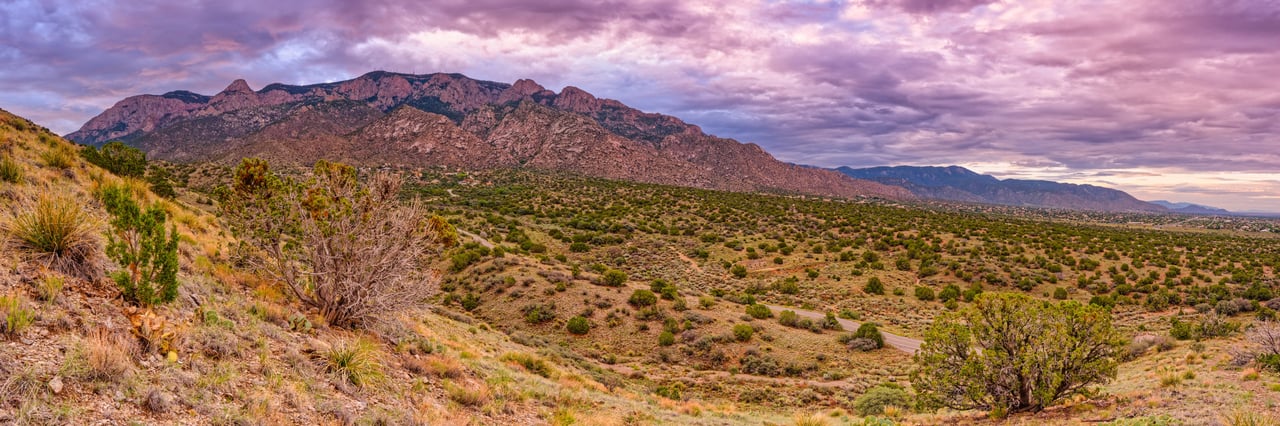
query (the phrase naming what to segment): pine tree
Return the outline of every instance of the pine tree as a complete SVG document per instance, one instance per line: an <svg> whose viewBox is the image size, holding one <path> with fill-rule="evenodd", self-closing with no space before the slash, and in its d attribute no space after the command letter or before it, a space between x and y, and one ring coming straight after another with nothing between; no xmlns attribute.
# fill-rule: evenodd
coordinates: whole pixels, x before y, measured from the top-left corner
<svg viewBox="0 0 1280 426"><path fill-rule="evenodd" d="M158 204L153 204L144 211L128 192L123 187L109 187L104 190L102 198L106 209L113 217L110 223L111 231L108 235L107 255L124 269L111 274L126 300L140 306L150 306L173 301L177 295L177 276L178 264L177 257L178 235L175 227L165 232L166 213Z"/></svg>

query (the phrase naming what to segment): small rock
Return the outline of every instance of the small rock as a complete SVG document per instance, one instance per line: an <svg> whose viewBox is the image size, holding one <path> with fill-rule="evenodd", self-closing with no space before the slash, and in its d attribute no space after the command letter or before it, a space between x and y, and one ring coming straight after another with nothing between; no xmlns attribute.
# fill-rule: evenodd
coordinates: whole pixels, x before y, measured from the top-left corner
<svg viewBox="0 0 1280 426"><path fill-rule="evenodd" d="M48 384L49 388L55 395L60 393L63 390L64 384L60 376L55 376Z"/></svg>
<svg viewBox="0 0 1280 426"><path fill-rule="evenodd" d="M165 413L170 411L173 406L173 398L167 393L157 389L153 389L148 394L146 398L146 408L150 411L156 413Z"/></svg>

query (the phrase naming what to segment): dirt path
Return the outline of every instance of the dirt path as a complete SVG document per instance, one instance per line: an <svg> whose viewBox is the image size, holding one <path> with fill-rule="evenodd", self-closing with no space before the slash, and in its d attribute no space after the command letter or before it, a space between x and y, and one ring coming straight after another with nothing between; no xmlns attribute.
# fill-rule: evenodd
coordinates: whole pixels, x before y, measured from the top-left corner
<svg viewBox="0 0 1280 426"><path fill-rule="evenodd" d="M701 271L701 269L697 263L692 259L687 256L683 253L673 247L672 246L672 251L675 252L680 259L688 263L693 270L697 271Z"/></svg>
<svg viewBox="0 0 1280 426"><path fill-rule="evenodd" d="M922 341L881 331L886 345L891 346L909 354L913 354L920 349ZM765 304L773 311L790 310L795 311L799 317L817 320L825 319L825 313L816 312L797 308ZM843 328L849 331L856 330L862 323L844 319L837 319Z"/></svg>
<svg viewBox="0 0 1280 426"><path fill-rule="evenodd" d="M490 249L494 248L494 244L486 239L479 236L470 232L460 229L456 229L458 233L464 236L468 237L472 239L483 246Z"/></svg>

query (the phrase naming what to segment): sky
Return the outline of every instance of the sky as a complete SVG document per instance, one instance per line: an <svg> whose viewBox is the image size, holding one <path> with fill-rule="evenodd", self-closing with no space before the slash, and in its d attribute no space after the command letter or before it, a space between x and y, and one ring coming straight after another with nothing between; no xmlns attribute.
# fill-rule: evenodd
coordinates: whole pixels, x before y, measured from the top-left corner
<svg viewBox="0 0 1280 426"><path fill-rule="evenodd" d="M851 0L847 1L571 0L393 0L374 2L335 0L188 0L0 0L0 106L65 134L126 96L183 89L212 95L240 77L256 89L271 83L304 84L350 79L375 69L409 73L460 72L473 78L510 83L528 77L555 91L571 85L643 110L677 116L715 135L759 144L783 161L820 166L960 165L1003 178L1037 178L1114 187L1140 198L1196 202L1235 210L1280 211L1280 0Z"/></svg>

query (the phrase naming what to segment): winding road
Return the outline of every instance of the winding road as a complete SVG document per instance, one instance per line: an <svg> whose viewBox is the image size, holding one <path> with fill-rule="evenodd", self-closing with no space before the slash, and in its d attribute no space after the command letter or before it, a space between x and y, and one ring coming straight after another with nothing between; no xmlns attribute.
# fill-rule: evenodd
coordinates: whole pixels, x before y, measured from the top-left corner
<svg viewBox="0 0 1280 426"><path fill-rule="evenodd" d="M913 354L918 351L922 343L920 340L881 331L886 345L893 347L909 354ZM796 312L797 316L810 319L817 320L825 319L825 313L795 308L776 305L766 304L772 311L790 310ZM856 330L862 323L844 319L838 319L838 321L845 330L852 331Z"/></svg>

